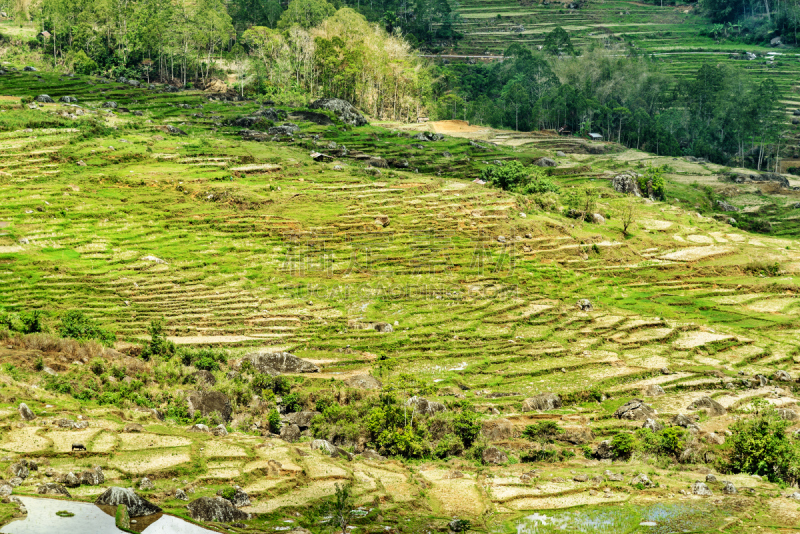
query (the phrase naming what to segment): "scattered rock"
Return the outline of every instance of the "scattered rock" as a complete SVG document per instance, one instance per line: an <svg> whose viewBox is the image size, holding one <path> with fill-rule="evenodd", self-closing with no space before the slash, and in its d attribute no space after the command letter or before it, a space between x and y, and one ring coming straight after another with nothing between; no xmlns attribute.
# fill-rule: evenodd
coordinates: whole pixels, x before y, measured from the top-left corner
<svg viewBox="0 0 800 534"><path fill-rule="evenodd" d="M465 532L471 529L471 525L470 521L466 520L458 519L454 519L448 523L448 528L453 532Z"/></svg>
<svg viewBox="0 0 800 534"><path fill-rule="evenodd" d="M541 167L555 167L559 164L551 158L543 157L534 162L534 165Z"/></svg>
<svg viewBox="0 0 800 534"><path fill-rule="evenodd" d="M725 212L738 212L739 210L740 209L727 202L723 200L717 200L717 207L721 210Z"/></svg>
<svg viewBox="0 0 800 534"><path fill-rule="evenodd" d="M124 432L129 433L140 433L144 431L144 429L142 425L137 423L130 423L124 426Z"/></svg>
<svg viewBox="0 0 800 534"><path fill-rule="evenodd" d="M209 371L205 370L199 370L192 374L196 384L203 383L213 387L216 383L216 379L213 374Z"/></svg>
<svg viewBox="0 0 800 534"><path fill-rule="evenodd" d="M709 483L715 483L717 480L715 475L710 473L706 475L706 482Z"/></svg>
<svg viewBox="0 0 800 534"><path fill-rule="evenodd" d="M522 412L554 410L560 408L562 404L560 397L553 393L543 393L525 400L522 402Z"/></svg>
<svg viewBox="0 0 800 534"><path fill-rule="evenodd" d="M30 472L29 468L26 461L22 460L9 466L8 470L16 477L18 477L24 480L29 476Z"/></svg>
<svg viewBox="0 0 800 534"><path fill-rule="evenodd" d="M701 397L701 398L692 403L688 408L694 410L704 410L709 417L718 417L726 414L727 410L719 403L708 397Z"/></svg>
<svg viewBox="0 0 800 534"><path fill-rule="evenodd" d="M45 495L60 495L71 499L71 495L65 487L59 484L55 483L45 483L37 488L37 493Z"/></svg>
<svg viewBox="0 0 800 534"><path fill-rule="evenodd" d="M76 97L72 96L62 96L59 100L59 102L66 103L77 103L78 99Z"/></svg>
<svg viewBox="0 0 800 534"><path fill-rule="evenodd" d="M131 488L111 487L99 496L95 502L98 505L118 506L123 504L127 507L130 517L138 517L162 512L160 508L138 495Z"/></svg>
<svg viewBox="0 0 800 534"><path fill-rule="evenodd" d="M42 95L39 95L35 98L36 102L43 103L54 103L53 99L48 95L44 94L40 94Z"/></svg>
<svg viewBox="0 0 800 534"><path fill-rule="evenodd" d="M691 491L692 489L692 494L696 495L705 496L711 496L713 495L711 491L708 487L704 482L696 481L692 486Z"/></svg>
<svg viewBox="0 0 800 534"><path fill-rule="evenodd" d="M650 488L655 487L655 483L651 481L647 475L643 473L639 473L631 480L630 485L636 485L641 484L646 488Z"/></svg>
<svg viewBox="0 0 800 534"><path fill-rule="evenodd" d="M732 494L736 494L738 493L736 488L732 482L728 481L724 481L724 485L722 491L725 494L731 495Z"/></svg>
<svg viewBox="0 0 800 534"><path fill-rule="evenodd" d="M93 469L85 471L81 473L79 478L81 485L96 486L103 484L105 480L104 474L101 467L98 466Z"/></svg>
<svg viewBox="0 0 800 534"><path fill-rule="evenodd" d="M224 523L229 523L235 521L248 520L250 515L237 509L231 502L220 497L215 498L209 497L200 497L186 506L192 519L199 521L210 521Z"/></svg>
<svg viewBox="0 0 800 534"><path fill-rule="evenodd" d="M659 423L659 422L652 418L647 418L643 424L642 428L650 429L653 433L659 432L663 429L663 425Z"/></svg>
<svg viewBox="0 0 800 534"><path fill-rule="evenodd" d="M107 101L102 104L103 109L104 108L115 109L118 107L118 104L114 101Z"/></svg>
<svg viewBox="0 0 800 534"><path fill-rule="evenodd" d="M690 418L683 414L676 414L671 421L670 421L672 425L679 426L686 428L695 424Z"/></svg>
<svg viewBox="0 0 800 534"><path fill-rule="evenodd" d="M605 223L605 219L602 215L598 213L594 213L593 215L592 213L592 222L596 224L603 224Z"/></svg>
<svg viewBox="0 0 800 534"><path fill-rule="evenodd" d="M170 134L174 135L187 136L188 134L184 131L176 127L171 125L167 125L165 128L165 131Z"/></svg>
<svg viewBox="0 0 800 534"><path fill-rule="evenodd" d="M582 311L591 311L593 310L593 306L590 300L586 299L581 299L577 301L577 307Z"/></svg>
<svg viewBox="0 0 800 534"><path fill-rule="evenodd" d="M589 479L588 475L584 474L580 474L573 477L573 481L578 482L587 482Z"/></svg>
<svg viewBox="0 0 800 534"><path fill-rule="evenodd" d="M793 410L786 408L777 408L776 412L782 420L791 421L796 421L799 417L797 412Z"/></svg>
<svg viewBox="0 0 800 534"><path fill-rule="evenodd" d="M187 501L188 501L188 497L184 490L180 489L176 489L175 494L175 498L180 500Z"/></svg>
<svg viewBox="0 0 800 534"><path fill-rule="evenodd" d="M224 437L228 435L228 432L224 424L220 424L212 429L211 428L211 433L216 436L219 437Z"/></svg>
<svg viewBox="0 0 800 534"><path fill-rule="evenodd" d="M287 352L279 353L252 353L245 356L259 372L272 375L277 375L283 373L306 373L319 372L320 370L318 366L310 362L301 359Z"/></svg>
<svg viewBox="0 0 800 534"><path fill-rule="evenodd" d="M705 438L708 443L716 445L723 445L725 442L725 437L718 434L714 432L709 432L711 433L706 434Z"/></svg>
<svg viewBox="0 0 800 534"><path fill-rule="evenodd" d="M155 485L154 484L148 477L143 477L145 478L142 478L139 484L139 489L143 491L150 491L155 489Z"/></svg>
<svg viewBox="0 0 800 534"><path fill-rule="evenodd" d="M575 445L582 445L590 442L595 438L590 427L583 426L564 427L564 432L557 437L558 440L564 442L571 443Z"/></svg>
<svg viewBox="0 0 800 534"><path fill-rule="evenodd" d="M491 464L496 465L502 464L508 461L507 455L495 447L487 447L484 451L482 455L483 462L487 464Z"/></svg>
<svg viewBox="0 0 800 534"><path fill-rule="evenodd" d="M373 325L373 329L378 332L383 333L392 333L393 331L393 327L391 324L384 322L378 322Z"/></svg>
<svg viewBox="0 0 800 534"><path fill-rule="evenodd" d="M20 415L24 420L29 421L36 419L36 415L32 411L24 402L19 405L19 411Z"/></svg>
<svg viewBox="0 0 800 534"><path fill-rule="evenodd" d="M188 410L190 417L194 417L195 412L199 411L204 416L208 417L214 413L218 413L226 423L231 420L232 408L229 398L224 394L218 391L208 391L206 392L194 392L189 395L187 400L188 406Z"/></svg>
<svg viewBox="0 0 800 534"><path fill-rule="evenodd" d="M611 444L611 440L602 440L598 445L593 452L593 456L598 459L610 459L614 457L614 453Z"/></svg>
<svg viewBox="0 0 800 534"><path fill-rule="evenodd" d="M195 424L188 429L189 432L206 432L206 433L210 432L210 430L208 426L204 424L198 423L199 424Z"/></svg>
<svg viewBox="0 0 800 534"><path fill-rule="evenodd" d="M79 487L81 483L79 478L72 472L66 474L59 477L58 481L65 486L69 488L74 488Z"/></svg>
<svg viewBox="0 0 800 534"><path fill-rule="evenodd" d="M614 416L620 419L633 420L643 420L655 418L656 412L652 407L646 404L640 399L633 399L618 408L614 414Z"/></svg>
<svg viewBox="0 0 800 534"><path fill-rule="evenodd" d="M23 69L23 71L28 72L36 72L39 70L32 66L25 66Z"/></svg>
<svg viewBox="0 0 800 534"><path fill-rule="evenodd" d="M248 494L242 490L239 486L234 486L235 491L232 497L228 499L235 507L239 508L252 505ZM222 489L216 494L222 497Z"/></svg>
<svg viewBox="0 0 800 534"><path fill-rule="evenodd" d="M379 215L375 218L374 223L377 226L385 227L390 225L390 218L386 215Z"/></svg>
<svg viewBox="0 0 800 534"><path fill-rule="evenodd" d="M311 450L319 450L332 457L343 457L349 460L352 460L352 454L334 445L326 440L317 439L310 444Z"/></svg>
<svg viewBox="0 0 800 534"><path fill-rule="evenodd" d="M780 370L775 373L775 380L780 381L792 382L792 378L791 375L787 372L783 370Z"/></svg>

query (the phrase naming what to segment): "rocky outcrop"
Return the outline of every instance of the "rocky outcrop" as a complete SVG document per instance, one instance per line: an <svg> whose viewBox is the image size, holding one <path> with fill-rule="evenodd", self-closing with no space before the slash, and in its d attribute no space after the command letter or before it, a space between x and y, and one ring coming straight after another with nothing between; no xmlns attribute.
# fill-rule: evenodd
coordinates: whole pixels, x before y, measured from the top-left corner
<svg viewBox="0 0 800 534"><path fill-rule="evenodd" d="M574 426L570 427L564 427L564 432L558 435L556 439L559 441L570 443L574 445L582 445L591 442L594 438L593 432L589 427L581 426Z"/></svg>
<svg viewBox="0 0 800 534"><path fill-rule="evenodd" d="M203 416L208 417L217 412L223 420L227 422L231 421L232 406L230 401L226 395L217 391L208 391L206 392L194 392L189 395L187 399L189 416L193 418L195 413L199 411Z"/></svg>
<svg viewBox="0 0 800 534"><path fill-rule="evenodd" d="M249 514L239 510L229 501L220 497L202 497L191 502L186 506L192 519L199 521L228 523L236 521L248 520L250 516Z"/></svg>
<svg viewBox="0 0 800 534"><path fill-rule="evenodd" d="M353 455L343 449L340 448L326 440L317 439L310 444L311 450L318 450L332 457L343 457L352 460Z"/></svg>
<svg viewBox="0 0 800 534"><path fill-rule="evenodd" d="M659 432L663 429L663 425L654 419L648 417L645 421L642 427L650 430L653 432Z"/></svg>
<svg viewBox="0 0 800 534"><path fill-rule="evenodd" d="M206 433L210 432L210 430L208 426L204 424L199 423L191 426L188 430L190 432L206 432Z"/></svg>
<svg viewBox="0 0 800 534"><path fill-rule="evenodd" d="M539 411L546 411L560 408L562 405L561 399L558 395L551 393L544 393L524 400L522 404L522 412Z"/></svg>
<svg viewBox="0 0 800 534"><path fill-rule="evenodd" d="M138 495L131 488L110 487L96 499L95 504L113 506L115 507L121 504L126 505L130 517L138 517L161 512L161 508L157 506Z"/></svg>
<svg viewBox="0 0 800 534"><path fill-rule="evenodd" d="M791 375L787 372L783 370L780 370L775 373L775 380L780 381L792 382L792 378Z"/></svg>
<svg viewBox="0 0 800 534"><path fill-rule="evenodd" d="M36 102L43 103L54 103L54 101L50 96L45 94L40 94L42 95L39 95L35 98Z"/></svg>
<svg viewBox="0 0 800 534"><path fill-rule="evenodd" d="M344 100L335 98L325 98L315 101L309 105L309 109L325 109L332 112L344 123L353 126L363 126L369 124L364 117L352 104Z"/></svg>
<svg viewBox="0 0 800 534"><path fill-rule="evenodd" d="M598 459L610 459L614 457L614 452L610 440L602 440L598 445L593 452L593 456Z"/></svg>
<svg viewBox="0 0 800 534"><path fill-rule="evenodd" d="M147 477L143 477L145 478L142 478L139 484L139 489L143 491L150 491L155 489L156 487L154 483Z"/></svg>
<svg viewBox="0 0 800 534"><path fill-rule="evenodd" d="M534 165L541 167L555 167L558 165L556 161L552 160L551 158L543 157L534 162Z"/></svg>
<svg viewBox="0 0 800 534"><path fill-rule="evenodd" d="M649 418L655 418L656 414L655 410L650 406L646 404L640 399L633 399L618 408L614 414L614 416L620 419L631 420L639 420L643 421Z"/></svg>
<svg viewBox="0 0 800 534"><path fill-rule="evenodd" d="M142 425L137 423L130 423L124 426L124 432L129 433L140 433L144 431L144 429Z"/></svg>
<svg viewBox="0 0 800 534"><path fill-rule="evenodd" d="M721 200L717 200L717 206L721 211L728 212L738 212L739 208L736 207L726 201Z"/></svg>
<svg viewBox="0 0 800 534"><path fill-rule="evenodd" d="M360 374L347 378L342 382L349 387L360 389L379 389L382 387L382 383L374 377L368 374Z"/></svg>
<svg viewBox="0 0 800 534"><path fill-rule="evenodd" d="M199 370L192 374L192 376L196 384L206 384L210 386L216 385L216 379L212 373L206 370Z"/></svg>
<svg viewBox="0 0 800 534"><path fill-rule="evenodd" d="M211 428L211 433L216 436L219 437L224 437L228 435L228 432L226 428L223 424L220 424L212 429Z"/></svg>
<svg viewBox="0 0 800 534"><path fill-rule="evenodd" d="M312 373L321 371L318 366L287 352L281 352L279 353L254 353L248 354L245 358L251 362L257 371L265 374L276 375L284 373Z"/></svg>

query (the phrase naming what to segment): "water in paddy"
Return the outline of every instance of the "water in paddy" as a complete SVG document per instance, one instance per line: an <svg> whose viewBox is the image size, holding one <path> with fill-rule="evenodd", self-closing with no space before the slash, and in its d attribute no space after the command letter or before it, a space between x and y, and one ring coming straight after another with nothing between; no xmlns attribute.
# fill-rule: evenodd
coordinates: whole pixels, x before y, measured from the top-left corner
<svg viewBox="0 0 800 534"><path fill-rule="evenodd" d="M597 533L632 534L636 533L665 534L692 532L709 528L719 521L719 517L709 513L706 507L676 503L659 503L651 505L628 505L575 510L538 512L521 518L509 525L494 530L491 534L543 534L567 532L578 533Z"/></svg>
<svg viewBox="0 0 800 534"><path fill-rule="evenodd" d="M107 507L101 508L95 504L43 498L19 497L27 509L27 516L23 519L12 522L0 528L0 533L9 534L88 534L92 533L115 534L126 534L116 527L112 508ZM152 516L136 518L137 523L132 525L134 529L146 534L210 534L214 532L169 515L156 514ZM71 517L61 517L55 514L60 511L67 511L75 515Z"/></svg>

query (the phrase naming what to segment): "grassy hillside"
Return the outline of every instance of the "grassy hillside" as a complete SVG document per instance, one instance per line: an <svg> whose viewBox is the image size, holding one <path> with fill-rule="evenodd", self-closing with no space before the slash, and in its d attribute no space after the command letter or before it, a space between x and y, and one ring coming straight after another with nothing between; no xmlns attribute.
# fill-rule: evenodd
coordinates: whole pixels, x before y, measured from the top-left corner
<svg viewBox="0 0 800 534"><path fill-rule="evenodd" d="M344 404L366 394L342 387L342 379L370 372L391 388L416 379L414 391L453 407L463 398L475 406L484 422L508 418L516 434L484 440L508 452L510 460L496 467L466 457L405 463L331 460L271 437L257 438L273 405L236 401L234 433L223 441L188 434L177 423L150 421L127 400L117 409L49 390L34 362L41 355L68 380L84 380L88 370L71 362L102 356L138 378L152 397L198 386L160 383L153 377L194 371L174 362L146 362L99 349L88 357L18 339L2 352L2 397L2 448L10 458L44 456L60 471L90 463L105 465L108 479L127 486L146 473L158 479L154 500L181 514L183 504L169 496L180 478L209 496L224 484L239 484L254 496L259 528L271 528L328 494L336 481L354 481L362 503L387 514L369 521L363 531L380 532L387 521L400 533L442 527L454 515L472 518L482 531L514 532L513 520L525 511L628 502L622 521L635 521L655 500L685 501L693 515L709 501L676 495L720 465L704 452L726 453L705 439L708 432L723 432L760 399L779 407L796 407L795 382L750 386L741 380L754 375L799 374L797 285L800 251L795 239L748 233L714 218L706 186L729 189L733 204L794 228L797 214L792 192L768 183L722 184L720 167L655 156L610 145L438 123L423 127L449 134L437 142L412 139L420 127L382 123L358 128L304 122L296 109L285 109L302 130L291 141L245 141L228 121L258 110L258 103L213 101L200 92L159 93L95 79L11 71L0 80L0 309L12 312L43 310L51 327L66 310L81 309L120 336L120 351L144 337L151 320L165 317L168 336L179 344L228 348L232 362L252 348L290 352L320 364L320 374L292 377L294 392L333 391ZM580 444L564 444L563 462L530 464L523 459L531 443L518 434L527 425L544 419L591 430L588 448L643 424L613 417L616 408L655 383L667 394L647 399L665 422L702 396L711 396L729 411L724 417L698 418L698 454L681 463L643 456L628 464L585 458ZM744 533L758 525L780 528L795 525L800 516L775 484L738 474L730 479L753 492L726 497L715 486L716 511L690 524ZM549 207L474 181L483 169L514 158L529 164L544 155L559 161L550 174L563 192ZM636 222L629 236L622 232L621 213L631 199L614 191L610 180L621 171L642 171L646 164L667 165L667 203L635 198ZM69 440L39 423L53 415L70 416L83 410L92 420L89 452L78 461L61 446ZM595 191L603 225L565 218L558 208L572 188ZM543 414L521 412L522 400L547 391L560 394L564 407ZM78 97L78 107L59 104L20 105L39 94ZM43 418L17 429L19 400L27 401ZM630 469L649 473L661 486L646 490L629 484ZM137 419L146 423L147 447L119 429ZM316 163L310 152L335 153L345 144L350 154ZM219 389L234 387L227 368L215 371ZM603 479L608 468L627 472L623 483ZM571 480L578 473L602 479L591 484ZM393 332L376 332L374 323L390 323ZM279 473L264 464L269 458L282 462ZM593 310L579 310L577 300L590 299ZM90 498L98 488L82 488L81 498ZM187 136L169 133L168 125L182 129ZM522 477L533 468L540 480ZM35 492L30 482L17 491Z"/></svg>

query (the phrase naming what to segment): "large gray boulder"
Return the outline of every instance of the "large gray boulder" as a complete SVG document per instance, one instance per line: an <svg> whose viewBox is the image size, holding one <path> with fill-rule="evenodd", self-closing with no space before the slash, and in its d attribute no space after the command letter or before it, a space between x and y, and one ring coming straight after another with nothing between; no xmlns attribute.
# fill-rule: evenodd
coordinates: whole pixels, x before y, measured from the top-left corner
<svg viewBox="0 0 800 534"><path fill-rule="evenodd" d="M332 457L342 457L352 461L353 455L347 451L337 446L326 440L317 439L312 442L310 446L312 450L318 450Z"/></svg>
<svg viewBox="0 0 800 534"><path fill-rule="evenodd" d="M345 385L353 388L362 389L379 389L382 387L382 383L374 377L368 374L360 374L348 378L343 381Z"/></svg>
<svg viewBox="0 0 800 534"><path fill-rule="evenodd" d="M638 197L642 196L638 183L638 175L634 173L624 173L615 176L612 180L612 186L616 192Z"/></svg>
<svg viewBox="0 0 800 534"><path fill-rule="evenodd" d="M103 484L105 480L103 470L98 466L93 469L85 471L81 473L79 478L82 485L97 486Z"/></svg>
<svg viewBox="0 0 800 534"><path fill-rule="evenodd" d="M189 416L193 418L195 413L199 411L204 416L210 416L214 413L219 413L223 420L227 422L231 421L232 407L229 398L223 393L216 391L208 391L206 392L194 392L189 395L187 399Z"/></svg>
<svg viewBox="0 0 800 534"><path fill-rule="evenodd" d="M325 98L315 101L309 105L309 109L325 109L334 113L343 123L354 126L363 126L369 124L364 117L354 106L345 100L334 98Z"/></svg>
<svg viewBox="0 0 800 534"><path fill-rule="evenodd" d="M300 439L301 433L300 428L295 424L286 424L281 427L280 431L280 435L281 439L290 443L296 442Z"/></svg>
<svg viewBox="0 0 800 534"><path fill-rule="evenodd" d="M447 411L443 403L428 400L424 398L413 396L405 403L409 406L413 406L415 412L431 415L435 413Z"/></svg>
<svg viewBox="0 0 800 534"><path fill-rule="evenodd" d="M687 408L694 410L704 410L709 417L718 417L726 414L727 410L720 404L716 401L708 397L702 397L694 402Z"/></svg>
<svg viewBox="0 0 800 534"><path fill-rule="evenodd" d="M612 445L610 440L602 440L593 452L593 456L598 459L610 459L614 457L614 453Z"/></svg>
<svg viewBox="0 0 800 534"><path fill-rule="evenodd" d="M29 476L29 469L25 460L17 463L10 465L8 469L15 477L18 477L24 480Z"/></svg>
<svg viewBox="0 0 800 534"><path fill-rule="evenodd" d="M556 162L550 158L544 157L538 160L533 164L540 167L555 167L557 166L557 162Z"/></svg>
<svg viewBox="0 0 800 534"><path fill-rule="evenodd" d="M655 410L640 399L632 399L618 408L614 414L614 416L620 419L631 420L638 420L643 421L647 419L654 419L656 415Z"/></svg>
<svg viewBox="0 0 800 534"><path fill-rule="evenodd" d="M704 482L696 481L692 486L692 493L696 495L705 496L709 496L713 495L711 491L708 487Z"/></svg>
<svg viewBox="0 0 800 534"><path fill-rule="evenodd" d="M95 504L100 505L117 506L121 504L126 505L130 517L137 517L149 515L161 512L161 508L143 498L137 494L131 488L110 487L96 499Z"/></svg>
<svg viewBox="0 0 800 534"><path fill-rule="evenodd" d="M200 521L227 523L244 520L248 520L251 516L247 513L239 510L229 501L220 497L201 497L191 502L186 506L192 519Z"/></svg>
<svg viewBox="0 0 800 534"><path fill-rule="evenodd" d="M544 393L522 401L522 412L539 411L546 411L560 408L562 405L561 399L558 395L551 393Z"/></svg>
<svg viewBox="0 0 800 534"><path fill-rule="evenodd" d="M302 411L288 414L285 416L285 420L289 423L295 425L301 429L306 429L310 427L311 421L315 416L320 415L320 412L314 411Z"/></svg>
<svg viewBox="0 0 800 534"><path fill-rule="evenodd" d="M19 411L20 415L24 420L29 421L36 419L36 415L32 411L24 402L19 405Z"/></svg>
<svg viewBox="0 0 800 534"><path fill-rule="evenodd" d="M663 429L663 425L654 419L649 418L644 421L642 428L646 428L654 432L659 432Z"/></svg>
<svg viewBox="0 0 800 534"><path fill-rule="evenodd" d="M64 496L71 499L71 495L65 487L59 484L55 483L46 483L37 487L37 493L45 495L57 495Z"/></svg>
<svg viewBox="0 0 800 534"><path fill-rule="evenodd" d="M48 95L44 94L42 94L37 96L35 100L40 103L54 103L53 99Z"/></svg>
<svg viewBox="0 0 800 534"><path fill-rule="evenodd" d="M650 488L655 486L655 484L645 473L640 473L633 477L630 483L633 486L640 484L646 488Z"/></svg>
<svg viewBox="0 0 800 534"><path fill-rule="evenodd" d="M248 354L245 358L251 361L256 370L265 374L276 375L284 373L306 373L319 372L320 370L318 366L287 352L282 352L278 353L254 353Z"/></svg>

